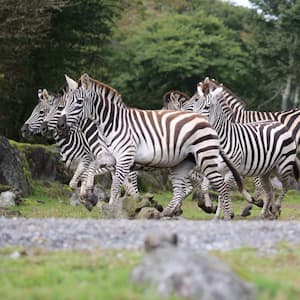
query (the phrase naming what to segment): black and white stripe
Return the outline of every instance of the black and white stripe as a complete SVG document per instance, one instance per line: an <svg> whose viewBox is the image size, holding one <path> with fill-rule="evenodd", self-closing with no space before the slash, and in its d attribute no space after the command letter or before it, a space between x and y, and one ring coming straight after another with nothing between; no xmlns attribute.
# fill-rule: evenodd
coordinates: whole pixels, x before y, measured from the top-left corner
<svg viewBox="0 0 300 300"><path fill-rule="evenodd" d="M116 173L112 183L110 203L112 207L119 205L119 192L120 186L135 163L146 166L170 168L171 178L173 189L173 198L163 212L164 215L173 215L180 206L183 200L187 195L186 184L192 171L195 167L205 174L218 191L221 204L217 213L219 217L221 207L224 207L224 217L228 219L232 216L231 202L222 176L218 168L223 159L232 170L240 188L242 188L241 179L221 150L218 137L215 131L209 124L207 120L198 114L164 110L141 110L127 107L122 101L120 94L109 86L92 79L85 73L81 78L78 88L68 94L66 106L58 123L60 129L76 125L83 119L89 118L96 122L98 129L110 152L115 158Z"/></svg>
<svg viewBox="0 0 300 300"><path fill-rule="evenodd" d="M194 111L198 111L208 113L208 120L217 131L220 139L220 142L225 152L239 171L242 176L259 176L264 190L267 194L262 212L262 216L267 216L273 197L272 186L270 180L270 176L272 172L276 173L283 186L282 191L276 203L276 207L280 208L285 193L288 187L288 178L291 176L298 176L298 165L296 159L296 144L290 131L282 123L275 121L265 121L243 124L235 122L235 114L226 102L226 92L223 91L223 87L219 87L213 91L209 89L208 85L200 83L198 87L198 101L194 101Z"/></svg>

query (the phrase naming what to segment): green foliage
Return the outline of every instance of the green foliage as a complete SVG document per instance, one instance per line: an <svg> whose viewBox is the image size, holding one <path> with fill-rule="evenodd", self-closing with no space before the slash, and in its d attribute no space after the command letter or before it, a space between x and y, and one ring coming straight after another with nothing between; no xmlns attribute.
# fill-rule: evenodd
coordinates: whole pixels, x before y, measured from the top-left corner
<svg viewBox="0 0 300 300"><path fill-rule="evenodd" d="M119 77L117 73L112 81L114 86L125 94L130 96L130 101L125 98L127 103L149 108L161 107L161 97L168 90L176 88L186 92L194 92L197 82L206 76L216 77L221 80L226 79L226 83L233 86L233 82L246 76L245 67L248 62L248 54L241 49L236 32L229 29L216 17L207 15L201 11L192 15L164 15L159 18L142 23L137 30L126 38L116 50Z"/></svg>

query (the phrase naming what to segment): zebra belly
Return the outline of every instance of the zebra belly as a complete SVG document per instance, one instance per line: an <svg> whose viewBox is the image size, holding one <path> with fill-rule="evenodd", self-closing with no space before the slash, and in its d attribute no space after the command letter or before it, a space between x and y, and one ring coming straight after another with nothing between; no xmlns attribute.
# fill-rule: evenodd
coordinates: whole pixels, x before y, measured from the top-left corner
<svg viewBox="0 0 300 300"><path fill-rule="evenodd" d="M152 146L148 145L144 145L139 147L138 146L135 157L135 162L138 164L150 166L155 167L173 167L177 165L185 159L186 159L187 155L171 155L167 153L169 153L166 149L158 147L156 148Z"/></svg>

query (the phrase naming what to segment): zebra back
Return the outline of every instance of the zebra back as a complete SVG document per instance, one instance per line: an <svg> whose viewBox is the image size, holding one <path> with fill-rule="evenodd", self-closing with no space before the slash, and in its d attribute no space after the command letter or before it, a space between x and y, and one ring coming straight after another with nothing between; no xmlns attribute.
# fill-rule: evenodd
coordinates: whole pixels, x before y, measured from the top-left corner
<svg viewBox="0 0 300 300"><path fill-rule="evenodd" d="M247 123L261 121L274 120L278 121L286 126L292 133L292 135L297 144L298 153L300 150L300 108L293 109L285 111L273 112L264 112L247 110L245 103L228 88L222 85L224 92L224 97L228 105L232 110L235 114L235 121L241 123ZM217 81L206 78L204 81L204 83L208 84L210 90L214 91L213 90L221 86Z"/></svg>

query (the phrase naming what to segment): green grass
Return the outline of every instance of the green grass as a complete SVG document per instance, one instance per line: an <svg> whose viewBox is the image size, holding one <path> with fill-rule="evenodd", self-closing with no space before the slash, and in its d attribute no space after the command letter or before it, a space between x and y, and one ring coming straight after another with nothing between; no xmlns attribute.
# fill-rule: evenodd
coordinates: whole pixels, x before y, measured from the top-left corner
<svg viewBox="0 0 300 300"><path fill-rule="evenodd" d="M22 256L16 259L7 256L7 251L5 256L0 257L1 270L0 275L0 280L1 284L0 295L0 299L73 299L126 299L130 300L139 299L159 299L159 297L152 297L151 295L143 294L141 289L131 285L129 281L129 274L131 269L140 260L140 254L135 252L100 251L102 250L90 252L55 252L49 253L36 250L29 256Z"/></svg>
<svg viewBox="0 0 300 300"><path fill-rule="evenodd" d="M227 262L231 265L233 270L243 278L255 284L258 290L258 300L265 300L269 299L276 300L300 300L300 247L292 247L282 244L278 246L278 252L274 255L266 255L258 254L256 249L241 249L224 253L215 253L218 257Z"/></svg>
<svg viewBox="0 0 300 300"><path fill-rule="evenodd" d="M94 218L101 218L101 214L96 207L91 213L84 206L78 206L74 207L69 204L69 198L70 190L68 186L53 182L45 184L41 181L34 181L33 194L27 198L22 205L11 208L11 210L16 210L20 211L23 217L32 217L36 218L51 217ZM300 194L296 191L290 190L287 194L284 200L280 220L300 220ZM192 201L192 196L190 195L183 203L183 217L187 219L200 220L209 220L213 219L213 215L204 212L198 208L196 201ZM240 216L243 209L247 204L246 202L238 192L232 192L232 201L235 214L235 220L246 219ZM165 207L171 199L171 192L158 192L154 194L156 200ZM254 206L251 212L251 216L246 218L250 220L257 218L260 214L261 209L255 206Z"/></svg>
<svg viewBox="0 0 300 300"><path fill-rule="evenodd" d="M132 285L128 280L131 269L140 261L143 254L136 251L112 251L97 249L90 252L46 252L38 249L28 250L19 252L25 254L14 260L10 255L15 249L1 249L0 254L0 280L1 284L0 293L0 299L91 299L128 299L132 300L147 299L161 299L149 289L145 290ZM214 254L230 264L234 270L244 279L253 283L258 288L258 300L300 300L300 248L280 244L276 255L262 255L252 249L241 249L224 253L216 252ZM91 214L83 207L72 207L69 203L69 187L56 183L46 184L41 181L35 181L33 194L21 205L11 209L21 211L23 217L48 217L101 218L100 212L95 208ZM284 203L280 220L300 220L300 194L295 191L289 191ZM191 200L191 196L183 203L183 216L188 219L203 220L211 220L214 216L205 213L198 208L196 202ZM236 219L241 219L239 215L246 203L239 194L235 192L232 197ZM155 193L155 199L165 206L171 198L171 193L167 192ZM252 215L246 219L253 219L260 214L260 209L255 207L252 211Z"/></svg>
<svg viewBox="0 0 300 300"><path fill-rule="evenodd" d="M5 249L0 251L0 262L1 266L0 277L1 286L0 293L0 299L44 299L119 299L125 300L160 299L151 288L137 287L130 282L129 277L132 268L141 260L143 253L137 251L113 250L104 250L98 249L86 252L81 251L71 252L49 252L37 249ZM265 256L258 254L256 250L250 249L241 249L225 253L215 252L213 254L229 264L232 268L241 278L254 284L258 292L258 300L300 300L300 271L300 248L292 248L287 245L279 245L278 254ZM22 255L18 258L12 258L11 254L17 251Z"/></svg>

